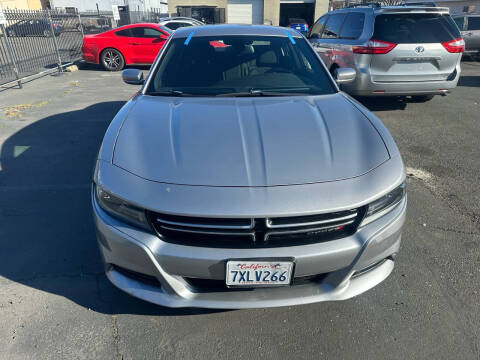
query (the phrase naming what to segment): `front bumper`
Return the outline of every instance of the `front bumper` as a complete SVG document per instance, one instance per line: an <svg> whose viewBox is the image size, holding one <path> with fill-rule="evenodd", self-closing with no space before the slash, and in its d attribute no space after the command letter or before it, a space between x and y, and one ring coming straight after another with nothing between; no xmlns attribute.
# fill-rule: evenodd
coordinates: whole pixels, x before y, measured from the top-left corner
<svg viewBox="0 0 480 360"><path fill-rule="evenodd" d="M104 261L107 276L114 285L131 295L156 304L171 307L192 307L232 309L241 308L254 308L284 306L347 299L362 293L383 281L392 272L394 265L393 257L399 250L402 228L405 221L406 207L406 198L390 212L382 217L360 228L354 235L341 239L309 245L275 248L243 249L224 249L184 246L165 242L155 235L146 231L132 227L110 216L100 208L92 195L94 217L98 242ZM296 262L294 277L325 274L320 280L287 287L269 288L258 288L246 291L208 291L194 287L185 278L200 278L208 280L223 280L225 276L225 261L231 258L266 258L293 257ZM117 269L124 269L155 278L159 283L144 282Z"/></svg>

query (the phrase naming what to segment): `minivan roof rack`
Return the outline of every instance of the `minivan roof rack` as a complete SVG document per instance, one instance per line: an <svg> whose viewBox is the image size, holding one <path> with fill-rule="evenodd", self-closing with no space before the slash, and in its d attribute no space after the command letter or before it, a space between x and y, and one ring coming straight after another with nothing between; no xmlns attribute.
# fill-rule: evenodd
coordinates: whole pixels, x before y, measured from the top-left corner
<svg viewBox="0 0 480 360"><path fill-rule="evenodd" d="M348 8L364 7L381 8L381 4L376 2L370 2L372 3L360 4L352 4L347 7Z"/></svg>
<svg viewBox="0 0 480 360"><path fill-rule="evenodd" d="M429 1L409 2L403 1L401 5L402 6L419 6L432 7L436 7L437 5L433 2Z"/></svg>

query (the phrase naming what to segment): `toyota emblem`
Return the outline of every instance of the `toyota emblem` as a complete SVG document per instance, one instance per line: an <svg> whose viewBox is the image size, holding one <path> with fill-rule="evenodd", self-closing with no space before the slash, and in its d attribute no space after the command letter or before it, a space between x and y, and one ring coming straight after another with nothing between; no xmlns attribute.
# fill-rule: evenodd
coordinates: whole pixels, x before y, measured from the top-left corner
<svg viewBox="0 0 480 360"><path fill-rule="evenodd" d="M419 54L424 52L424 50L425 50L423 46L418 46L415 48L415 52Z"/></svg>

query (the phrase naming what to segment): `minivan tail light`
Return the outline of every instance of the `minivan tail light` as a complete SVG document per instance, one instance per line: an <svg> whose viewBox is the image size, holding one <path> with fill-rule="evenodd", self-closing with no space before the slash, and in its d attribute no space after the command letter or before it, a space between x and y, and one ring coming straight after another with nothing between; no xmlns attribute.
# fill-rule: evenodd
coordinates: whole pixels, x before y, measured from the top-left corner
<svg viewBox="0 0 480 360"><path fill-rule="evenodd" d="M441 43L447 51L451 53L463 53L465 49L465 43L463 39L460 38L446 42Z"/></svg>
<svg viewBox="0 0 480 360"><path fill-rule="evenodd" d="M365 45L359 46L353 46L352 49L354 53L363 54L385 54L389 52L394 48L395 48L397 44L378 40L372 39L370 39Z"/></svg>

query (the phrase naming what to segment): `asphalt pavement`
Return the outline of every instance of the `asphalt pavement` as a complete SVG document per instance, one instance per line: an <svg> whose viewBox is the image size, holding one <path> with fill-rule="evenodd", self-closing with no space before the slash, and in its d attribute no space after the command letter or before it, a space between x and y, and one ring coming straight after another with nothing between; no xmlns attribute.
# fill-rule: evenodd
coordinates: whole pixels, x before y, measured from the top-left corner
<svg viewBox="0 0 480 360"><path fill-rule="evenodd" d="M0 88L0 360L34 359L373 359L480 359L480 87L480 62L463 62L459 86L452 94L423 103L390 99L362 100L388 127L401 150L408 172L408 218L405 226L402 246L393 274L376 288L351 300L272 309L221 311L194 309L170 309L152 305L124 294L111 285L104 275L96 243L90 207L90 183L94 160L106 128L115 114L138 88L121 83L120 73L111 73L92 67L61 75L44 77L25 84L22 90Z"/></svg>

